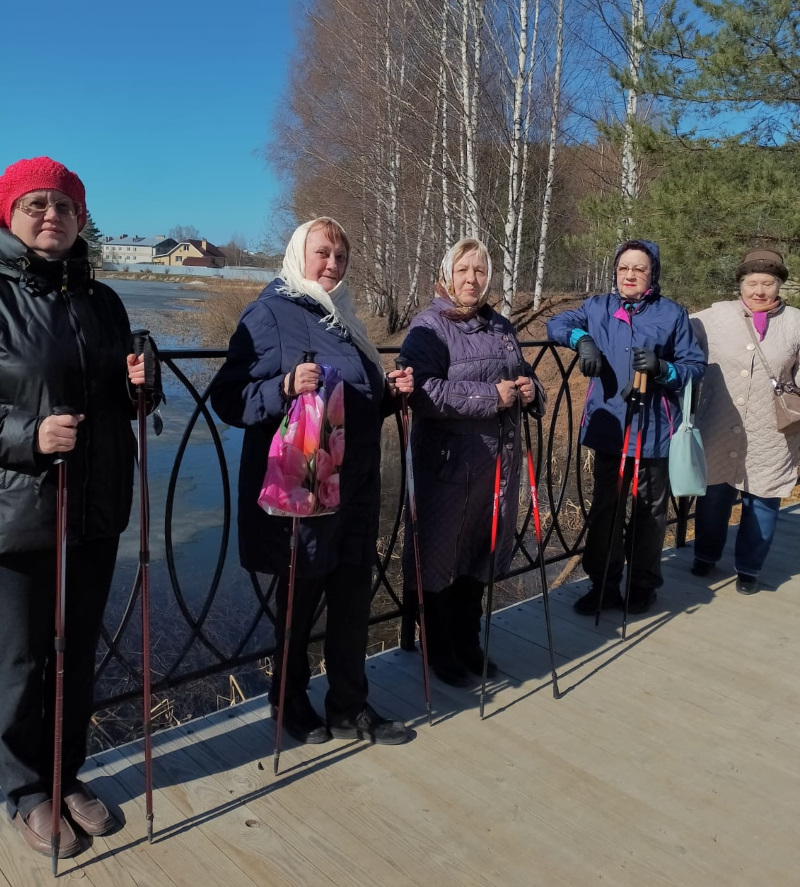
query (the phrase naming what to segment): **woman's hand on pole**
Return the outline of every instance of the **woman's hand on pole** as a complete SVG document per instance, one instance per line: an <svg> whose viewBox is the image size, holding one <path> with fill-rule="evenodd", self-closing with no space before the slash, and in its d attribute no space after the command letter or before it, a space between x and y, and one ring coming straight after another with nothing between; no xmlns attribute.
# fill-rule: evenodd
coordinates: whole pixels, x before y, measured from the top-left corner
<svg viewBox="0 0 800 887"><path fill-rule="evenodd" d="M389 388L393 396L402 395L410 395L414 391L413 368L408 366L403 369L397 369L387 373L386 377Z"/></svg>
<svg viewBox="0 0 800 887"><path fill-rule="evenodd" d="M145 384L146 377L145 366L145 359L144 354L136 355L132 353L127 355L126 359L128 372L128 377L131 385L137 387Z"/></svg>
<svg viewBox="0 0 800 887"><path fill-rule="evenodd" d="M516 404L518 393L516 380L504 380L496 384L498 395L498 410L511 408Z"/></svg>
<svg viewBox="0 0 800 887"><path fill-rule="evenodd" d="M287 397L291 397L316 391L319 388L321 372L319 365L315 363L300 363L294 371L294 378L292 387L292 373L287 373L284 379L283 388Z"/></svg>
<svg viewBox="0 0 800 887"><path fill-rule="evenodd" d="M515 380L516 387L523 405L528 405L536 398L536 388L532 379L528 376L520 376Z"/></svg>
<svg viewBox="0 0 800 887"><path fill-rule="evenodd" d="M78 424L86 417L82 414L65 414L61 415L52 415L45 418L39 426L37 438L37 451L46 454L69 452L74 449L76 441Z"/></svg>

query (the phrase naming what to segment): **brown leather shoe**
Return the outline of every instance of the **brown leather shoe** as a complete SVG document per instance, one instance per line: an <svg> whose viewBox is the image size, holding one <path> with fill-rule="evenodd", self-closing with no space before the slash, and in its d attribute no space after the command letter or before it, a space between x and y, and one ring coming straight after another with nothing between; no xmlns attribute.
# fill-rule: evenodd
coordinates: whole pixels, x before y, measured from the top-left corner
<svg viewBox="0 0 800 887"><path fill-rule="evenodd" d="M97 836L109 833L115 827L115 821L104 803L96 798L83 783L77 782L75 787L64 795L63 799L69 818L85 832L90 835Z"/></svg>
<svg viewBox="0 0 800 887"><path fill-rule="evenodd" d="M51 800L47 800L36 806L24 820L18 812L13 819L13 824L22 835L30 847L40 853L51 856L51 839L53 806ZM69 822L61 815L60 822L60 840L58 858L69 858L79 853L81 848L79 840Z"/></svg>

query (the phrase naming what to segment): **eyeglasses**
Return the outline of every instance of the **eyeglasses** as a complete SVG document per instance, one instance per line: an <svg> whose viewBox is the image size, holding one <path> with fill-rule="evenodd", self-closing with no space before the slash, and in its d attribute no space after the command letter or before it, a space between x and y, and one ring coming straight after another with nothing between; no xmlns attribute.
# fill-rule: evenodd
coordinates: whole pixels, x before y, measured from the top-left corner
<svg viewBox="0 0 800 887"><path fill-rule="evenodd" d="M39 217L45 215L48 209L52 207L59 216L73 218L77 216L80 210L80 205L68 199L51 202L42 197L34 197L26 199L24 198L17 201L15 206L22 212L32 217Z"/></svg>

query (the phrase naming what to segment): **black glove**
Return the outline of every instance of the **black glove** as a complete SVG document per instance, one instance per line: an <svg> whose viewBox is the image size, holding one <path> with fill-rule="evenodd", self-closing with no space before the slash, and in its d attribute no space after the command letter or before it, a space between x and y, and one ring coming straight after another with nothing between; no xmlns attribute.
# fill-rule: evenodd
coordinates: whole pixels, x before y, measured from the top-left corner
<svg viewBox="0 0 800 887"><path fill-rule="evenodd" d="M654 377L658 377L664 375L667 370L666 361L660 360L654 351L642 348L633 348L633 370L640 372L645 372Z"/></svg>
<svg viewBox="0 0 800 887"><path fill-rule="evenodd" d="M576 345L576 349L579 359L579 367L582 374L588 377L599 376L601 372L603 356L593 339L588 335L584 335L578 341Z"/></svg>

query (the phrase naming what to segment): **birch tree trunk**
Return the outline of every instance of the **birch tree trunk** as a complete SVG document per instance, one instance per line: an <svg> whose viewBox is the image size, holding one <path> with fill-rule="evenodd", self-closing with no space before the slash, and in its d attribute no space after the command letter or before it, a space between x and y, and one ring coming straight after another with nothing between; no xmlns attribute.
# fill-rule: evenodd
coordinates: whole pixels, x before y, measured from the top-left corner
<svg viewBox="0 0 800 887"><path fill-rule="evenodd" d="M539 243L536 268L536 276L533 303L533 308L536 312L540 307L543 288L547 246L547 238L551 213L559 116L563 46L564 0L559 0L557 13L556 52L551 113L550 139L545 190L542 208Z"/></svg>
<svg viewBox="0 0 800 887"><path fill-rule="evenodd" d="M626 91L625 125L622 151L621 190L623 213L621 228L618 232L618 240L622 241L628 234L634 225L633 204L639 192L639 177L638 160L635 150L634 123L636 119L638 103L638 90L643 52L644 8L644 0L631 0L630 34L626 49L628 62L628 69L631 85Z"/></svg>
<svg viewBox="0 0 800 887"><path fill-rule="evenodd" d="M483 0L461 0L462 21L461 34L461 61L460 82L461 86L463 157L462 231L466 236L479 237L480 233L477 192L477 164L476 160L477 142L478 96L480 91L481 35L483 20Z"/></svg>
<svg viewBox="0 0 800 887"><path fill-rule="evenodd" d="M527 148L529 138L531 75L535 53L539 10L539 0L535 0L533 39L529 41L528 22L528 0L519 0L518 32L512 35L516 43L516 69L512 72L507 65L508 75L513 89L511 115L512 123L509 146L508 199L502 246L503 272L503 294L502 315L510 318L518 274L519 254L524 202L524 184L527 178L526 174Z"/></svg>

